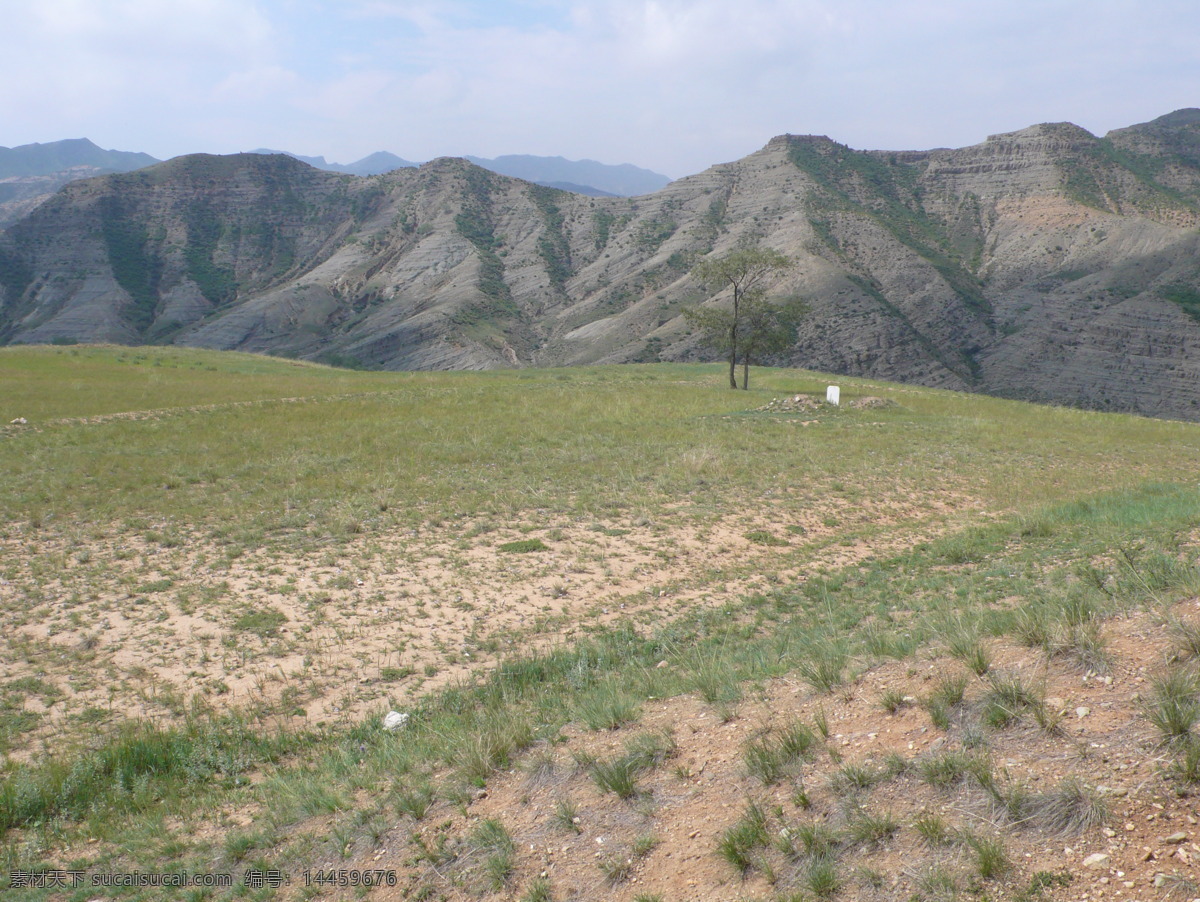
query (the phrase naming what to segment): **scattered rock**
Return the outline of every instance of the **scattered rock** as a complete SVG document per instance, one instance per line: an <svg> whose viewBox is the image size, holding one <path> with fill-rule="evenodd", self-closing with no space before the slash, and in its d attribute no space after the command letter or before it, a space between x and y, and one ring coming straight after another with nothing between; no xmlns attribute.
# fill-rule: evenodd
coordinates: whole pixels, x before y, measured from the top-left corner
<svg viewBox="0 0 1200 902"><path fill-rule="evenodd" d="M1089 707L1084 706L1080 706L1075 709L1075 713L1078 718L1082 719L1090 715L1091 711Z"/></svg>
<svg viewBox="0 0 1200 902"><path fill-rule="evenodd" d="M1188 837L1187 832L1179 831L1159 840L1162 843L1175 845L1180 844L1186 841Z"/></svg>
<svg viewBox="0 0 1200 902"><path fill-rule="evenodd" d="M1110 859L1110 855L1103 853L1094 853L1084 859L1082 863L1083 867L1093 869L1105 868L1109 865Z"/></svg>
<svg viewBox="0 0 1200 902"><path fill-rule="evenodd" d="M797 395L787 398L777 398L758 408L759 412L789 412L815 410L825 406L825 402L817 397L801 395ZM864 397L851 400L839 405L834 405L854 409L877 409L897 406L895 402L891 400L877 397Z"/></svg>
<svg viewBox="0 0 1200 902"><path fill-rule="evenodd" d="M17 417L10 421L10 425L27 425L27 419L23 417Z"/></svg>
<svg viewBox="0 0 1200 902"><path fill-rule="evenodd" d="M383 729L389 732L393 732L405 726L409 718L409 714L398 712L393 710L388 712L383 721Z"/></svg>

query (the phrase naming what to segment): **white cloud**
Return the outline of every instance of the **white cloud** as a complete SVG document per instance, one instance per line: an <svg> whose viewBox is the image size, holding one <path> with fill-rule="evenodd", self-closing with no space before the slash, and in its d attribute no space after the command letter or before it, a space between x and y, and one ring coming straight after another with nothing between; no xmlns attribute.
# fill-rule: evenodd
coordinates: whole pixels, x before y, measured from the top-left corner
<svg viewBox="0 0 1200 902"><path fill-rule="evenodd" d="M302 79L296 72L278 65L263 65L231 72L213 87L212 96L215 102L240 105L285 102L296 92L303 89Z"/></svg>
<svg viewBox="0 0 1200 902"><path fill-rule="evenodd" d="M130 147L128 134L144 135L146 121L159 117L169 124L173 109L200 103L235 67L258 67L272 54L272 26L253 4L236 0L110 0L99 2L80 0L38 0L10 4L0 45L0 121L29 140L50 140L67 135L85 135Z"/></svg>
<svg viewBox="0 0 1200 902"><path fill-rule="evenodd" d="M231 150L270 145L347 161L383 148L417 160L441 154L526 152L633 162L679 175L750 152L783 131L823 133L856 147L915 148L980 141L986 134L1052 119L1070 119L1099 132L1200 102L1200 7L1177 0L1014 0L1004 5L941 0L506 0L19 0L9 5L0 46L0 117L12 142L83 135L162 155L193 150Z"/></svg>
<svg viewBox="0 0 1200 902"><path fill-rule="evenodd" d="M62 41L68 49L119 66L132 60L161 59L196 62L198 54L221 58L238 58L263 50L269 43L273 28L253 4L231 0L110 0L102 3L84 0L38 0L28 6L24 24L33 34L34 40Z"/></svg>

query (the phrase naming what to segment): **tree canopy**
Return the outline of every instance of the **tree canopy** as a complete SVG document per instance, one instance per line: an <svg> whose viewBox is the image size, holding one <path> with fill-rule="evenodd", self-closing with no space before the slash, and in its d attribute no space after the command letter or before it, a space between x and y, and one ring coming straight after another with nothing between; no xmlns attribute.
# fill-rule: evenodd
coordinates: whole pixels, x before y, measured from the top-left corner
<svg viewBox="0 0 1200 902"><path fill-rule="evenodd" d="M776 302L769 301L765 293L772 279L794 265L790 258L776 250L744 241L725 255L706 258L693 269L694 277L717 295L726 290L733 291L729 306L697 306L684 311L685 317L701 331L702 341L728 358L730 387L737 389L736 369L739 358L743 365L742 389L748 389L749 366L753 361L785 349L794 341L799 320L807 310L807 305L795 297Z"/></svg>

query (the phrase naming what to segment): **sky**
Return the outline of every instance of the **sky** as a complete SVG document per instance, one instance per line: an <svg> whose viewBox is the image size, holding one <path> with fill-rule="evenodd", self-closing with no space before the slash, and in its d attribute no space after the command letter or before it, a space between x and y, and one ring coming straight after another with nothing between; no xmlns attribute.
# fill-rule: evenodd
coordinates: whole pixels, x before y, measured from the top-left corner
<svg viewBox="0 0 1200 902"><path fill-rule="evenodd" d="M1200 3L1190 0L570 0L0 0L0 146L86 137L106 148L146 152L163 159L190 152L229 153L267 147L348 163L382 149L416 162L447 155L495 156L516 153L633 163L677 178L752 153L777 134L823 134L858 149L921 149L965 146L1043 121L1071 121L1098 135L1200 103Z"/></svg>

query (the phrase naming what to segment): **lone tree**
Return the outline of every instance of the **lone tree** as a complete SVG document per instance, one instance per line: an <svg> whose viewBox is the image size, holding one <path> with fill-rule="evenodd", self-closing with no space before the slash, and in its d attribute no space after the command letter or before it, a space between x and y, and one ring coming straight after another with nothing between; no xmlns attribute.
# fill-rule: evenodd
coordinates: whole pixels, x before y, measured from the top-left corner
<svg viewBox="0 0 1200 902"><path fill-rule="evenodd" d="M743 241L733 250L721 256L704 260L693 269L693 276L715 293L732 288L732 303L729 307L700 306L684 309L683 315L702 332L702 342L728 357L730 388L737 388L736 367L740 357L743 366L742 390L747 389L749 368L752 361L783 350L795 341L797 323L808 307L796 297L773 303L766 299L766 288L772 277L789 269L794 264L791 259L778 251Z"/></svg>

